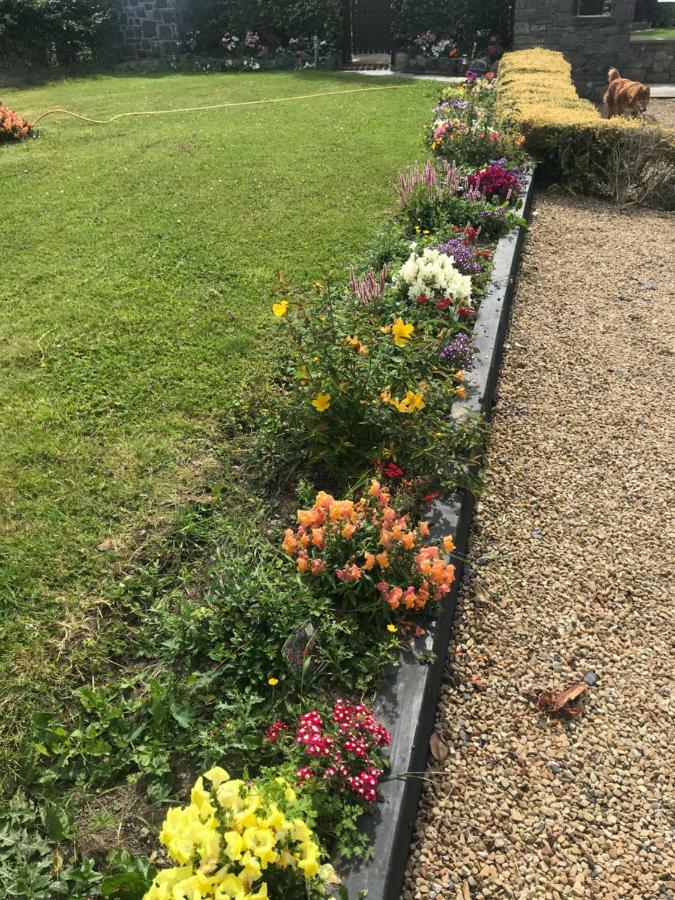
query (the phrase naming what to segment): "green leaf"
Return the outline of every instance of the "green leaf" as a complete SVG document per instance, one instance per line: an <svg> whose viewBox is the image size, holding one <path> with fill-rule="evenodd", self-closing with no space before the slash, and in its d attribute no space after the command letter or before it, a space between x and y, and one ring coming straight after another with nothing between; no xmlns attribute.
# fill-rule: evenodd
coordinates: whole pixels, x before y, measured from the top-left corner
<svg viewBox="0 0 675 900"><path fill-rule="evenodd" d="M142 900L142 898L150 886L152 879L148 880L139 872L129 872L105 877L102 883L101 890L104 897L115 898L115 900Z"/></svg>

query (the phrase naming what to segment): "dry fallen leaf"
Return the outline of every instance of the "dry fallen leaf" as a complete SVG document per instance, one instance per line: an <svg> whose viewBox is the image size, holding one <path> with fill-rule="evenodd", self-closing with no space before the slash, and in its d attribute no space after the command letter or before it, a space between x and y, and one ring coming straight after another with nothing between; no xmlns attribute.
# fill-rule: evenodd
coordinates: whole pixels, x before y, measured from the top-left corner
<svg viewBox="0 0 675 900"><path fill-rule="evenodd" d="M485 587L477 583L474 588L474 596L476 601L482 603L490 603L490 597L489 593Z"/></svg>
<svg viewBox="0 0 675 900"><path fill-rule="evenodd" d="M97 546L97 550L101 552L105 552L113 548L113 541L110 539L106 539Z"/></svg>
<svg viewBox="0 0 675 900"><path fill-rule="evenodd" d="M572 718L580 715L583 710L583 705L579 698L586 692L588 686L584 681L574 683L558 693L537 688L524 694L535 703L538 709L547 714L567 718Z"/></svg>
<svg viewBox="0 0 675 900"><path fill-rule="evenodd" d="M578 698L582 694L587 690L586 682L582 681L573 684L569 686L564 690L551 698L553 708L556 712L561 709Z"/></svg>
<svg viewBox="0 0 675 900"><path fill-rule="evenodd" d="M436 761L442 763L447 759L449 752L448 746L440 737L437 732L434 731L431 736L429 744L430 744L430 750L433 757Z"/></svg>

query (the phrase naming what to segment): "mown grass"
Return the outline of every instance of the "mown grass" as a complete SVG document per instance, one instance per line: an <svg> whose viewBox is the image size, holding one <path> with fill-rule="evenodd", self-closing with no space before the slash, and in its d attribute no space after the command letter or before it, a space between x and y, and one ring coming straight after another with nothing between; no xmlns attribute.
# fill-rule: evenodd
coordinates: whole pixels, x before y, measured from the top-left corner
<svg viewBox="0 0 675 900"><path fill-rule="evenodd" d="M0 562L2 722L0 730L9 758L32 709L59 703L67 688L118 663L132 638L130 626L116 622L113 642L103 638L131 567L141 565L149 592L174 545L184 553L179 534L187 522L197 521L201 544L218 539L212 528L233 526L233 510L204 520L190 512L213 498L215 484L236 481L237 448L223 441L221 426L254 371L267 367L275 348L275 331L269 315L268 287L279 269L295 280L310 281L358 256L370 234L393 207L389 179L422 152L421 123L434 87L417 84L399 89L198 113L123 119L105 127L56 116L43 121L38 140L0 149L3 190L3 275L0 287ZM280 73L231 76L98 77L0 92L3 101L29 119L60 106L103 119L122 111L185 107L386 85L327 74ZM143 549L153 532L164 540L153 567Z"/></svg>
<svg viewBox="0 0 675 900"><path fill-rule="evenodd" d="M675 40L675 28L654 28L641 31L633 31L630 38L635 41L652 40Z"/></svg>

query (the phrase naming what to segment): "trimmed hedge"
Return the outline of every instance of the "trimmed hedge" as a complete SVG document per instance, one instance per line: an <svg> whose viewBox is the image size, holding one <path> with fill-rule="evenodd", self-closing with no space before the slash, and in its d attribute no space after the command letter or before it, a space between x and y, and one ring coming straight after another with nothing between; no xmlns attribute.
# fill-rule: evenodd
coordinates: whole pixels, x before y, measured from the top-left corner
<svg viewBox="0 0 675 900"><path fill-rule="evenodd" d="M111 0L0 0L0 60L34 66L61 66L93 61L115 46L116 31Z"/></svg>
<svg viewBox="0 0 675 900"><path fill-rule="evenodd" d="M651 119L631 120L620 118L605 119L594 104L579 97L572 82L571 66L559 52L533 48L506 54L500 64L498 82L498 111L502 121L510 121L526 137L526 149L542 163L543 170L552 180L564 183L572 191L612 198L618 202L636 202L667 209L675 209L675 137Z"/></svg>
<svg viewBox="0 0 675 900"><path fill-rule="evenodd" d="M186 19L186 29L196 35L197 44L202 51L220 49L220 39L226 31L240 36L249 31L257 32L267 45L273 45L275 40L286 45L290 38L309 37L315 34L335 47L342 46L344 31L344 0L192 0Z"/></svg>

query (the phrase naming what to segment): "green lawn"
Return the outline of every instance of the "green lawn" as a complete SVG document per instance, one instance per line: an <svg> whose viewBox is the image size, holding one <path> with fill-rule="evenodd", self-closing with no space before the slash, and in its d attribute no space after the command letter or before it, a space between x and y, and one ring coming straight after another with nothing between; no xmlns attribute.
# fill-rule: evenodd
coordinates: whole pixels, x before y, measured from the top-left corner
<svg viewBox="0 0 675 900"><path fill-rule="evenodd" d="M631 39L636 41L647 40L675 40L675 28L655 28L642 31L636 31L631 33Z"/></svg>
<svg viewBox="0 0 675 900"><path fill-rule="evenodd" d="M214 479L214 457L227 471L236 460L220 437L221 420L241 393L241 383L274 352L267 290L279 269L293 279L314 280L334 263L341 267L360 253L369 235L394 206L388 179L422 153L422 129L434 85L416 83L399 89L207 112L120 120L106 127L54 116L41 124L39 140L0 148L0 173L4 190L0 324L0 557L2 716L6 736L35 707L58 695L58 685L70 677L70 657L82 624L95 609L104 623L114 609L121 573L137 556L149 528L170 527L173 511ZM95 77L0 93L4 102L29 119L59 105L98 118L129 110L185 107L385 85L398 82L322 74L273 74L142 77ZM95 652L87 664L96 672Z"/></svg>

